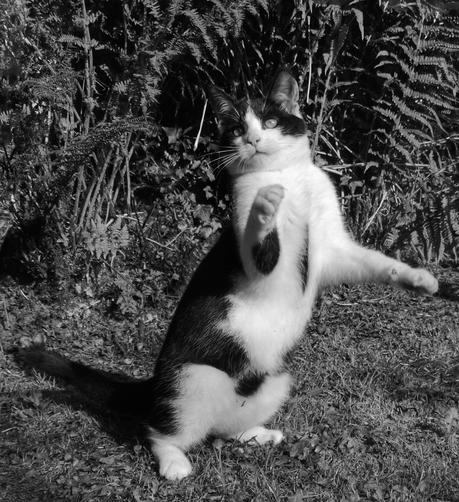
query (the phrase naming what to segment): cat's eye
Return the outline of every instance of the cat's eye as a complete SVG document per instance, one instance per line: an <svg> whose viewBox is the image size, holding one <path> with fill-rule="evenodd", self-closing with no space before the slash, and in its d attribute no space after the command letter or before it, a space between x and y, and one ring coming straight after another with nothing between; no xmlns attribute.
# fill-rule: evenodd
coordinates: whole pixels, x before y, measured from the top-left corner
<svg viewBox="0 0 459 502"><path fill-rule="evenodd" d="M278 125L278 121L276 119L272 118L265 120L264 124L266 128L274 128Z"/></svg>
<svg viewBox="0 0 459 502"><path fill-rule="evenodd" d="M232 129L232 133L235 137L239 137L242 136L243 132L243 129L240 127L236 127Z"/></svg>

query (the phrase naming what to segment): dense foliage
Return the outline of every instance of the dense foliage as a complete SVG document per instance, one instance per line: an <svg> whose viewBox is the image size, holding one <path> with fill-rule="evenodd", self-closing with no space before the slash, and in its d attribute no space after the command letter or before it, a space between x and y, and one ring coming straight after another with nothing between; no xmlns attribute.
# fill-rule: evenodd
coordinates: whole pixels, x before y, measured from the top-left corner
<svg viewBox="0 0 459 502"><path fill-rule="evenodd" d="M333 175L352 231L359 240L419 261L459 260L458 163L459 17L441 1L410 2L343 0L254 1L205 0L45 1L6 0L0 15L3 36L0 40L0 180L2 215L13 223L1 251L2 265L10 272L17 266L34 278L46 277L62 282L73 276L86 294L102 294L126 313L180 284L228 214L228 199L215 152L213 123L205 104L204 88L210 81L236 94L260 93L278 69L286 66L299 80L302 90L302 110L308 123L312 151L316 162ZM205 127L194 145L203 117Z"/></svg>

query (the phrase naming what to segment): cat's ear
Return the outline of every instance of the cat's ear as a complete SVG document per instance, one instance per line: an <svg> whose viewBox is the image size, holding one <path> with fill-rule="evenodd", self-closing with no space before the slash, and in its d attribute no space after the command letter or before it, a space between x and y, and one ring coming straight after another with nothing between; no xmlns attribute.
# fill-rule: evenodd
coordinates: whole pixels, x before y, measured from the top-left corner
<svg viewBox="0 0 459 502"><path fill-rule="evenodd" d="M285 71L281 71L276 78L271 88L268 99L278 105L282 109L289 113L301 118L302 118L299 107L299 88L297 82L290 74Z"/></svg>
<svg viewBox="0 0 459 502"><path fill-rule="evenodd" d="M222 90L215 86L209 86L207 89L206 94L209 101L212 109L218 120L219 126L224 118L237 118L238 114L236 108L232 99Z"/></svg>

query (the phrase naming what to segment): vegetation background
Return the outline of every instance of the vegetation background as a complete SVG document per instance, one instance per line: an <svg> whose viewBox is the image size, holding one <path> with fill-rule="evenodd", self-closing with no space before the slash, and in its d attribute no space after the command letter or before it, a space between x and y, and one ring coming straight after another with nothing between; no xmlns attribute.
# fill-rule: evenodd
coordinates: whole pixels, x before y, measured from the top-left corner
<svg viewBox="0 0 459 502"><path fill-rule="evenodd" d="M86 0L28 2L20 0L6 0L0 16L3 35L0 44L0 167L0 185L4 227L12 224L1 254L3 267L34 279L48 279L60 284L76 280L97 293L124 294L118 306L131 311L140 298L147 302L180 284L228 214L228 200L215 151L215 126L205 100L204 87L212 82L237 95L261 92L281 67L289 68L301 83L301 108L309 127L313 159L333 176L349 226L358 240L418 262L457 262L459 250L459 136L458 132L459 30L457 5L441 1L287 1L159 1L145 0L93 2ZM144 284L154 282L155 291L143 292ZM205 126L195 145L202 118Z"/></svg>
<svg viewBox="0 0 459 502"><path fill-rule="evenodd" d="M66 300L97 309L99 322L135 323L138 335L114 342L121 354L117 366L121 368L128 352L160 340L145 341L154 329L164 327L178 293L230 214L230 204L215 142L215 125L203 89L212 82L232 94L261 93L279 69L288 68L300 83L302 112L307 122L314 161L332 176L351 230L359 241L414 263L453 266L459 261L459 4L441 0L278 0L39 0L2 0L0 20L0 274L14 277L29 289L19 289L16 282L2 290L4 308L1 317L6 340L17 341L17 330L32 338L21 317L40 327L42 310L54 333L70 325L78 332L86 323L52 318L50 306ZM360 496L382 500L389 492L371 477L367 484L341 492L345 500ZM425 497L414 490L415 482L398 482L393 500ZM104 338L93 324L84 343L95 350ZM91 500L70 486L64 500ZM454 334L437 345L452 355ZM453 406L448 425L450 433L458 415ZM455 488L444 481L444 500ZM302 449L290 456L310 461ZM43 304L30 300L39 291ZM20 384L4 384L9 393ZM272 498L268 489L260 500ZM99 494L94 500L112 500Z"/></svg>

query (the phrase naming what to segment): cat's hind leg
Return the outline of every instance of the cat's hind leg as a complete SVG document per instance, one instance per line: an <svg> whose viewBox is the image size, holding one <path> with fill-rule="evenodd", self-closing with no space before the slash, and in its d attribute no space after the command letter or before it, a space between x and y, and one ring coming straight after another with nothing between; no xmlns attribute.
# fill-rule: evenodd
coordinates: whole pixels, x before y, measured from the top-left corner
<svg viewBox="0 0 459 502"><path fill-rule="evenodd" d="M170 480L180 480L192 473L192 466L185 454L188 449L204 440L218 425L224 419L231 414L232 409L241 404L236 402L233 379L226 373L211 366L198 364L187 364L181 368L176 378L175 397L171 398L167 405L172 411L167 419L167 434L164 430L164 417L152 417L150 421L150 428L149 439L151 443L151 449L158 462L160 475Z"/></svg>
<svg viewBox="0 0 459 502"><path fill-rule="evenodd" d="M255 442L259 444L264 444L270 442L277 444L281 442L284 436L281 430L268 429L263 426L276 412L288 397L291 383L291 377L287 372L275 375L267 375L261 385L253 394L246 396L238 394L237 390L233 390L234 400L229 411L218 424L212 434L225 439L235 439L242 442Z"/></svg>
<svg viewBox="0 0 459 502"><path fill-rule="evenodd" d="M228 409L228 401L233 393L233 383L231 379L226 373L208 365L188 364L182 367L177 375L174 392L175 396L171 398L167 405L172 411L167 419L168 423L166 429L172 429L165 433L163 424L155 429L155 424L165 420L161 416L157 419L153 416L150 425L149 439L151 443L151 449L158 462L160 475L170 480L180 480L192 473L192 466L185 453L188 449L202 441L210 434L212 428L221 415Z"/></svg>
<svg viewBox="0 0 459 502"><path fill-rule="evenodd" d="M149 437L152 451L158 461L160 474L170 480L179 480L189 475L192 471L192 467L184 452L209 436L220 437L226 439L237 439L244 442L252 440L262 444L270 441L278 444L283 438L282 431L270 430L260 426L271 418L288 396L291 381L291 377L286 373L265 376L257 388L245 393L238 393L238 379L231 377L225 372L208 365L190 364L182 369L179 379L178 395L173 402L175 426L174 433L162 434L151 428Z"/></svg>

